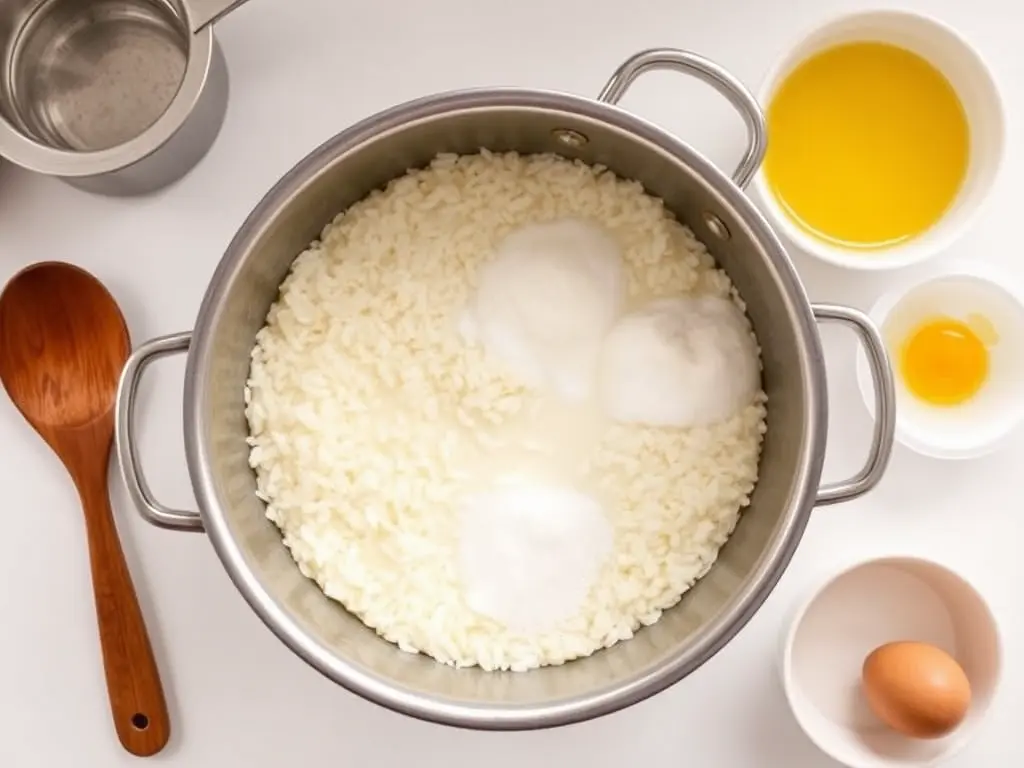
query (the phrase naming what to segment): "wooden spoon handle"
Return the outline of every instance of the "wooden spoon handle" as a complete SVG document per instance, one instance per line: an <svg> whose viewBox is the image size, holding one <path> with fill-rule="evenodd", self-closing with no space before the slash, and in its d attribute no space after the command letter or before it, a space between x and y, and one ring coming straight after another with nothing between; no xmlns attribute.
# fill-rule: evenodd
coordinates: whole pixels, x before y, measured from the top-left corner
<svg viewBox="0 0 1024 768"><path fill-rule="evenodd" d="M144 621L116 529L110 506L105 471L96 482L78 484L85 514L99 634L109 698L116 731L120 741L127 751L138 756L150 756L160 751L170 738L170 723L160 678Z"/></svg>

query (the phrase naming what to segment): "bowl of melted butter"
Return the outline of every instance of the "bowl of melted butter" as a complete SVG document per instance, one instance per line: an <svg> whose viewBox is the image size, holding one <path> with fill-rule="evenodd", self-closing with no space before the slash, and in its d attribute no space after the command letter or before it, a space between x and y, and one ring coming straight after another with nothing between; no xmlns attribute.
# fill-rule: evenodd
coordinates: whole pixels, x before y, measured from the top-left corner
<svg viewBox="0 0 1024 768"><path fill-rule="evenodd" d="M840 266L864 270L893 268L919 263L948 248L972 222L996 180L1003 159L1004 121L1002 102L990 71L976 51L959 34L939 21L912 12L889 10L856 13L835 18L803 36L767 75L758 95L768 120L769 147L754 186L763 209L777 229L804 252Z"/></svg>
<svg viewBox="0 0 1024 768"><path fill-rule="evenodd" d="M1010 280L987 267L962 265L944 269L910 283L881 298L869 313L882 332L894 369L897 400L896 439L919 453L937 458L959 459L983 456L995 450L1024 421L1024 302ZM857 374L860 391L869 409L873 409L873 392L866 358L858 353Z"/></svg>

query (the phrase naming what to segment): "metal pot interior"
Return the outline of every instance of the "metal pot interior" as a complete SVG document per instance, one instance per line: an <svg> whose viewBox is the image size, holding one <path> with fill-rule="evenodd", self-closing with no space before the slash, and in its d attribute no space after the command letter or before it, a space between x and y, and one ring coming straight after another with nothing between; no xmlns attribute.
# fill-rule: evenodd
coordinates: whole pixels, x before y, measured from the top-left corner
<svg viewBox="0 0 1024 768"><path fill-rule="evenodd" d="M559 94L511 90L454 93L403 105L348 130L315 151L278 184L258 206L228 249L203 302L189 359L185 409L186 441L190 470L207 531L235 584L272 630L296 652L334 680L379 703L415 716L456 725L498 729L542 727L567 723L610 712L650 696L696 669L732 638L760 606L784 570L803 532L820 475L825 431L824 372L818 336L803 291L781 246L740 190L696 153L655 127L605 104ZM740 290L763 348L764 380L769 399L768 427L754 499L712 570L660 621L629 640L584 660L524 673L486 673L475 669L457 670L399 651L323 595L314 583L301 575L255 495L253 475L248 465L242 397L254 338L292 260L336 213L410 168L426 165L438 152L473 153L482 146L495 151L552 152L607 166L622 176L639 180L704 241ZM728 240L717 239L704 223L705 210L716 214L732 234ZM572 148L557 137L564 128L586 135L586 144Z"/></svg>
<svg viewBox="0 0 1024 768"><path fill-rule="evenodd" d="M4 7L8 22L0 25L0 47L4 52L0 112L34 141L54 149L84 152L108 149L138 137L161 116L173 100L184 78L191 36L184 19L184 8L175 0L93 0L50 0L43 3L6 0Z"/></svg>

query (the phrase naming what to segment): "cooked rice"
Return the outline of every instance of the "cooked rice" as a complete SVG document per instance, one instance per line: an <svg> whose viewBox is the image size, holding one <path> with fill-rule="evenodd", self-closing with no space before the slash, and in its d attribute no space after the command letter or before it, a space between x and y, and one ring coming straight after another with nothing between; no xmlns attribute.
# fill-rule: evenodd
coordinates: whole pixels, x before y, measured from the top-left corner
<svg viewBox="0 0 1024 768"><path fill-rule="evenodd" d="M467 482L463 458L497 429L527 415L539 397L519 384L494 360L461 339L456 321L472 290L477 269L503 235L519 225L566 216L588 218L609 229L623 248L631 297L706 294L739 298L702 244L638 183L621 180L607 170L557 157L483 153L471 156L440 155L427 169L413 171L340 214L295 262L257 338L246 395L252 466L257 472L258 492L302 572L388 641L451 665L520 670L569 661L631 637L639 626L653 624L711 565L736 524L755 482L766 413L763 393L736 417L708 428L664 429L611 424L580 461L582 482L601 490L615 533L614 548L578 615L535 636L517 633L471 610L462 596L457 565L458 504Z"/></svg>

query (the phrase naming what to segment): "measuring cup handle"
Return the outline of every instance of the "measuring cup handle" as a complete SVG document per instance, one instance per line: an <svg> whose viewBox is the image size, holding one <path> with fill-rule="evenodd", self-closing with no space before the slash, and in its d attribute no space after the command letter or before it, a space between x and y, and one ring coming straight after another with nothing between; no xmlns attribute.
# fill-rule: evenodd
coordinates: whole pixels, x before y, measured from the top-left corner
<svg viewBox="0 0 1024 768"><path fill-rule="evenodd" d="M880 332L864 313L849 307L825 304L818 304L811 307L817 321L837 322L851 328L857 335L865 350L873 382L875 405L875 422L871 445L865 463L859 472L848 480L823 485L817 490L816 505L827 505L849 501L866 493L875 487L881 479L888 465L894 443L896 414L896 400L894 380L890 363Z"/></svg>
<svg viewBox="0 0 1024 768"><path fill-rule="evenodd" d="M142 344L130 356L122 372L116 397L115 416L115 445L122 477L132 501L142 516L150 523L159 527L175 530L203 531L202 519L197 512L170 508L157 501L152 492L142 469L135 434L135 414L138 387L145 368L163 356L188 352L191 340L191 331L156 338Z"/></svg>
<svg viewBox="0 0 1024 768"><path fill-rule="evenodd" d="M746 124L748 135L747 149L732 175L733 182L742 189L747 186L763 160L767 147L767 129L765 117L755 98L741 82L721 66L697 54L682 50L665 48L641 51L628 59L619 67L599 94L598 100L611 104L617 104L637 77L651 70L671 70L691 75L710 85L727 98L740 114Z"/></svg>
<svg viewBox="0 0 1024 768"><path fill-rule="evenodd" d="M205 28L219 20L249 0L185 0L186 14L193 34L197 34Z"/></svg>

